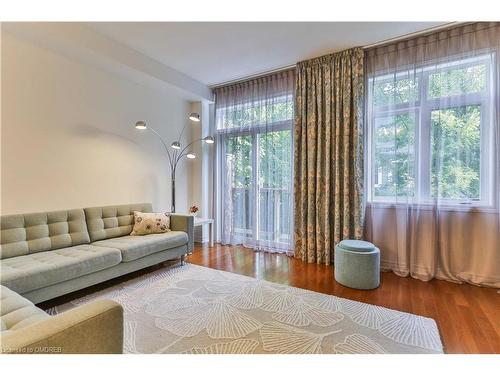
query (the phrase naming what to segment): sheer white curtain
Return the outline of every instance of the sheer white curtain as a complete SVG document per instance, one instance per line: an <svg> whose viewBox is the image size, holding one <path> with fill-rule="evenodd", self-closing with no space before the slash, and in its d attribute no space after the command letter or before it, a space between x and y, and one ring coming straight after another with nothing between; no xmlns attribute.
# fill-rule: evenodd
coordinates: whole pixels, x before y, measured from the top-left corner
<svg viewBox="0 0 500 375"><path fill-rule="evenodd" d="M293 213L293 170L292 146L295 70L289 70L259 78L215 89L215 120L218 139L218 219L221 244L239 244L259 250L286 252L291 252Z"/></svg>
<svg viewBox="0 0 500 375"><path fill-rule="evenodd" d="M382 267L403 276L410 275L425 281L435 277L452 281L500 287L499 161L499 77L500 23L474 23L366 51L367 92L366 97L368 194L366 236L381 248Z"/></svg>

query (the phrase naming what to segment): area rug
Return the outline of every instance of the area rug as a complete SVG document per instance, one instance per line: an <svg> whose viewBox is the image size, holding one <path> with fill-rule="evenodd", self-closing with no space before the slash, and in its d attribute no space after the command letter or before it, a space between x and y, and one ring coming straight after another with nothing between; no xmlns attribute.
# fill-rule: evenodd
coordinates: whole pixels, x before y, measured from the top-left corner
<svg viewBox="0 0 500 375"><path fill-rule="evenodd" d="M111 299L121 304L125 312L124 353L180 353L219 354L228 353L239 354L262 353L314 354L327 353L442 353L442 345L436 324L433 319L328 295L190 264L157 271L53 308L48 313L56 314L97 299Z"/></svg>

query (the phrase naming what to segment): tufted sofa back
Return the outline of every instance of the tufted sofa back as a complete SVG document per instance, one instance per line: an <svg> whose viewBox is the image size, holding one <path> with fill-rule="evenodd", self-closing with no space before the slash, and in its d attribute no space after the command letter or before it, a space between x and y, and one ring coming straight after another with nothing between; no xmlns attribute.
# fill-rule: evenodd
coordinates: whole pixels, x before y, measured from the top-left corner
<svg viewBox="0 0 500 375"><path fill-rule="evenodd" d="M5 215L0 218L0 259L4 259L28 254L78 245L90 242L86 224L84 211L80 209L72 210L23 214Z"/></svg>
<svg viewBox="0 0 500 375"><path fill-rule="evenodd" d="M134 223L133 211L148 212L152 212L152 207L151 203L141 203L137 204L131 204L114 206L110 206L86 208L84 209L89 233L91 241L96 241L116 237L128 235L131 233Z"/></svg>

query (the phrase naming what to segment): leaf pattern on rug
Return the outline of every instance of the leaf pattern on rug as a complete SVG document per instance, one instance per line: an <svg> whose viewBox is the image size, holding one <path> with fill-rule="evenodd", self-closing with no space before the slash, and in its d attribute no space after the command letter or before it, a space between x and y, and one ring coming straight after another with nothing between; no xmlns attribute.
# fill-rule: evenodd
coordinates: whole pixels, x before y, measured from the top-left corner
<svg viewBox="0 0 500 375"><path fill-rule="evenodd" d="M299 300L287 309L276 312L271 316L279 322L300 327L312 324L323 327L334 325L343 319L344 315L338 312L333 312L316 307L310 306L303 301Z"/></svg>
<svg viewBox="0 0 500 375"><path fill-rule="evenodd" d="M342 354L383 354L387 353L383 347L378 344L374 341L363 335L359 334L354 334L346 337L343 343L337 344L334 347L335 353Z"/></svg>
<svg viewBox="0 0 500 375"><path fill-rule="evenodd" d="M306 291L309 293L303 293L297 296L301 299L312 306L320 308L326 310L334 312L341 311L341 307L340 302L342 299L338 297L330 295L321 294L321 293L312 292Z"/></svg>
<svg viewBox="0 0 500 375"><path fill-rule="evenodd" d="M125 289L136 290L146 288L150 289L154 287L156 283L160 283L164 287L170 284L174 284L178 280L183 278L183 271L181 266L174 266L172 268L140 276L138 278L126 281L123 286Z"/></svg>
<svg viewBox="0 0 500 375"><path fill-rule="evenodd" d="M340 311L341 309L340 298L333 296L326 296L328 297L321 298L320 302L318 303L318 307L319 307L326 310L333 311Z"/></svg>
<svg viewBox="0 0 500 375"><path fill-rule="evenodd" d="M262 282L266 287L266 291L264 295L264 304L261 308L267 311L276 312L281 312L286 310L293 306L297 301L301 301L312 306L323 308L321 305L323 300L327 295L322 294L298 288L281 285L264 281Z"/></svg>
<svg viewBox="0 0 500 375"><path fill-rule="evenodd" d="M202 348L196 347L182 353L183 354L252 354L259 345L258 341L250 339L241 339L237 340L223 343L218 343Z"/></svg>
<svg viewBox="0 0 500 375"><path fill-rule="evenodd" d="M201 305L203 306L191 307L175 311L181 316L180 318L170 317L156 318L155 323L156 327L163 329L181 337L192 337L198 335L205 327L205 318L212 308L207 305Z"/></svg>
<svg viewBox="0 0 500 375"><path fill-rule="evenodd" d="M268 301L264 303L261 307L264 311L277 312L285 311L291 308L297 300L291 291L284 290L282 291L274 292L271 296Z"/></svg>
<svg viewBox="0 0 500 375"><path fill-rule="evenodd" d="M395 316L402 313L382 307L344 299L340 299L340 311L352 319L356 323L369 328L378 329L382 323L393 318Z"/></svg>
<svg viewBox="0 0 500 375"><path fill-rule="evenodd" d="M242 288L240 293L227 299L228 303L235 307L242 309L252 309L259 308L263 305L264 301L264 296L266 292L266 289L264 285L260 283L249 283Z"/></svg>
<svg viewBox="0 0 500 375"><path fill-rule="evenodd" d="M205 283L205 289L211 293L220 294L230 294L241 293L241 287L242 287L241 283L236 283L229 280L213 280Z"/></svg>
<svg viewBox="0 0 500 375"><path fill-rule="evenodd" d="M438 351L442 350L442 346L435 321L431 319L405 313L401 313L380 325L379 332L383 335L397 342L432 350Z"/></svg>
<svg viewBox="0 0 500 375"><path fill-rule="evenodd" d="M223 294L227 296L227 302L234 307L242 309L253 309L261 307L264 302L264 296L268 291L269 288L265 286L265 284L256 280L252 281L239 283L229 280L215 280L206 284L205 287L209 292L217 294Z"/></svg>
<svg viewBox="0 0 500 375"><path fill-rule="evenodd" d="M260 329L260 333L264 350L281 354L321 354L322 350L321 345L324 337L338 331L331 332L324 334L317 334L315 333L276 322L268 322Z"/></svg>
<svg viewBox="0 0 500 375"><path fill-rule="evenodd" d="M179 336L186 337L191 337L197 334L204 329L212 339L229 338L241 338L258 329L262 326L262 323L248 315L231 306L223 299L216 299L215 301L201 305L189 307L172 311L168 317L158 318L155 321L158 328L164 329Z"/></svg>
<svg viewBox="0 0 500 375"><path fill-rule="evenodd" d="M189 294L187 295L173 295L161 296L153 303L147 304L145 311L148 314L158 317L167 317L174 318L179 315L182 317L183 316L183 309L202 305L203 303L201 300L194 298Z"/></svg>
<svg viewBox="0 0 500 375"><path fill-rule="evenodd" d="M122 287L116 289L110 288L100 291L91 294L71 301L71 304L78 306L85 304L97 299L109 299L121 304L126 314L127 313L135 313L140 311L144 304L137 298L133 298L133 295Z"/></svg>

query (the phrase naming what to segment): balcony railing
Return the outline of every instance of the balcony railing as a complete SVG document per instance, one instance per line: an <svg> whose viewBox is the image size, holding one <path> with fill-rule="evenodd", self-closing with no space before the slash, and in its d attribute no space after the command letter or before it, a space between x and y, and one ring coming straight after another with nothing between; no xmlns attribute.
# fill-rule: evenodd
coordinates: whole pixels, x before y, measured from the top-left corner
<svg viewBox="0 0 500 375"><path fill-rule="evenodd" d="M292 205L290 190L281 188L268 188L258 187L256 193L252 187L232 187L233 219L234 233L249 239L277 244L284 244L288 243L290 238Z"/></svg>

